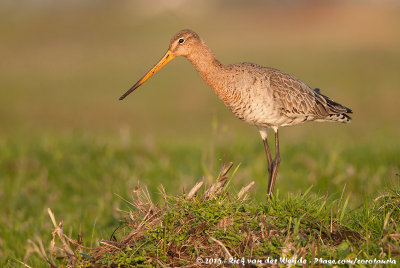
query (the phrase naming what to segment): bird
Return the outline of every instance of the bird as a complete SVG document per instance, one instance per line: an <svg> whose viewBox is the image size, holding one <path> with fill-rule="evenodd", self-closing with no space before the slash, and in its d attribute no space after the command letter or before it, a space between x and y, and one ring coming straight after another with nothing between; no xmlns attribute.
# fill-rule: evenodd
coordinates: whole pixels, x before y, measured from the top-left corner
<svg viewBox="0 0 400 268"><path fill-rule="evenodd" d="M235 116L249 124L257 127L263 141L267 159L268 181L268 197L272 195L280 163L279 141L278 128L286 126L292 126L311 121L324 122L337 122L348 123L352 120L348 114L352 113L351 109L344 106L322 94L318 88L313 89L295 77L285 72L273 68L261 66L253 63L239 63L224 65L217 60L214 54L197 33L188 29L177 32L172 38L167 51L160 61L118 99L122 100L145 82L174 58L182 56L190 61L207 85L213 89L216 94ZM275 149L273 159L268 145L267 134L269 129L273 129L275 136Z"/></svg>

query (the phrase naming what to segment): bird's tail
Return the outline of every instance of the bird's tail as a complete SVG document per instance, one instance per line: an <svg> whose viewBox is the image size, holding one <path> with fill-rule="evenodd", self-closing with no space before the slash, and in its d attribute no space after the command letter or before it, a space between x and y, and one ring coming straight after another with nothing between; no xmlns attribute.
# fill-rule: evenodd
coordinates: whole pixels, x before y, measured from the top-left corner
<svg viewBox="0 0 400 268"><path fill-rule="evenodd" d="M346 114L351 114L352 110L351 109L340 104L334 101L321 93L319 88L317 88L313 90L325 100L327 105L329 109L329 114L325 119L329 121L334 121L346 123L350 123L352 118L348 115Z"/></svg>
<svg viewBox="0 0 400 268"><path fill-rule="evenodd" d="M333 121L341 122L346 123L350 123L352 119L351 117L344 113L340 114L332 114L327 117L326 120Z"/></svg>

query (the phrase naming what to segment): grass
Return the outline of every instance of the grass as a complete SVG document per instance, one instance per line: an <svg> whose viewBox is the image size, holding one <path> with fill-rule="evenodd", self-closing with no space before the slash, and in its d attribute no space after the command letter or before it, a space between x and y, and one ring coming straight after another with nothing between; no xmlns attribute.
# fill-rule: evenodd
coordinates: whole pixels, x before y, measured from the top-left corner
<svg viewBox="0 0 400 268"><path fill-rule="evenodd" d="M164 189L161 190L163 200L159 205L154 204L146 188L136 188L132 201L124 200L130 209L121 212L126 215L119 226L112 234L109 240L102 240L100 246L92 249L84 247L81 234L77 240L68 239L62 232L62 222L59 226L54 219L53 241L50 251L61 258L57 260L43 250L41 254L52 266L69 264L75 267L87 267L94 265L109 267L191 267L201 264L236 265L274 263L283 264L294 260L305 261L307 265L317 265L333 260L344 260L351 261L376 259L394 264L399 261L400 235L397 224L400 219L400 191L398 185L372 200L368 198L360 207L349 209L349 196L345 196L345 189L339 194L319 196L311 193L311 187L303 193L291 194L281 199L278 194L263 202L257 202L247 194L249 186L237 193L232 193L226 176L231 166L223 167L214 185L198 191L204 181L199 181L196 186L186 194L173 196L166 194Z"/></svg>
<svg viewBox="0 0 400 268"><path fill-rule="evenodd" d="M131 200L136 185L147 185L152 201L164 213L180 215L185 206L206 210L204 202L188 201L182 196L201 176L209 186L217 176L223 155L240 166L222 198L227 213L259 213L255 219L270 223L277 221L285 232L277 236L276 243L265 248L283 253L278 244L287 237L300 248L305 247L300 240L313 229L330 234L329 208L347 208L333 213L339 229L353 231L359 224L364 243L356 245L350 240L328 249L326 255L332 256L342 249L377 257L383 252L388 256L395 256L397 241L391 223L398 216L395 208L400 166L400 126L397 122L400 116L397 101L400 97L398 63L400 59L399 7L390 3L339 3L286 5L246 1L246 3L194 4L190 7L143 5L136 1L107 4L88 3L83 5L43 3L19 5L10 2L0 4L2 12L0 27L2 31L0 77L0 266L23 266L22 261L33 267L45 266L43 258L34 253L25 259L26 252L41 240L47 253L53 227L46 208L51 208L58 220L63 220L65 234L76 239L82 233L84 247L99 247L102 239L108 240L122 218L118 210L135 211L125 200ZM322 92L354 110L354 120L350 125L330 124L309 124L281 130L281 163L276 188L279 193L269 207L266 203L266 162L261 140L256 130L237 120L220 102L186 60L177 58L125 102L117 102L118 97L160 58L173 34L182 28L191 28L197 31L211 47L220 61L226 64L247 61L274 67L293 74L311 86L321 88ZM232 196L251 181L255 181L249 200L243 204L245 211L228 209L240 207ZM234 236L229 239L214 226L207 226L205 230L216 232L216 239L228 248L229 241L236 245ZM169 209L158 189L161 184L170 198ZM310 203L301 203L302 195L313 185L306 196ZM210 199L208 210L215 209L218 204ZM218 242L206 240L211 246L222 248ZM133 227L133 223L125 220L126 231ZM323 237L330 246L336 238ZM124 232L118 232L117 239L122 239ZM292 211L294 207L308 212ZM383 249L375 256L379 245ZM324 201L326 205L317 213Z"/></svg>
<svg viewBox="0 0 400 268"><path fill-rule="evenodd" d="M117 135L97 136L81 133L66 135L50 133L43 135L18 136L1 140L0 153L1 177L0 186L3 205L0 221L1 255L2 265L15 263L15 259L22 260L29 247L27 240L40 237L45 245L49 245L51 225L46 209L50 207L58 218L62 217L66 231L76 238L80 231L84 234L84 246L99 245L100 239L108 239L121 219L117 209L129 210L124 200L131 200L132 190L138 185L148 185L152 199L157 202L163 199L158 190L159 185L163 185L171 198L178 198L183 189L190 189L194 182L203 175L207 184L212 183L221 165L220 157L226 153L229 159L242 160L230 187L234 191L254 180L256 184L252 197L254 209L258 208L265 211L266 207L261 205L266 199L265 155L260 140L250 141L239 137L233 142L217 135L211 141L177 141L173 144L168 141L138 141L133 139L129 142ZM281 198L282 193L305 192L312 184L310 205L328 192L327 209L343 194L342 201L348 198L347 211L352 211L363 204L363 213L351 215L362 224L371 219L376 211L371 200L389 188L397 189L400 149L392 144L381 143L376 148L369 145L370 140L346 147L334 143L326 145L321 138L299 143L288 141L283 142L281 152L283 159L276 187L280 194L276 198L286 205L279 208L279 201L268 213L278 214L287 210L291 199ZM380 234L381 223L375 219L368 226L374 239L369 242L372 247ZM32 266L43 265L43 260L33 253L26 262ZM294 227L300 216L291 214ZM317 212L302 208L315 217ZM324 226L330 226L326 221L328 216L324 213ZM287 220L291 218L287 214L281 214ZM347 212L341 217L348 219Z"/></svg>

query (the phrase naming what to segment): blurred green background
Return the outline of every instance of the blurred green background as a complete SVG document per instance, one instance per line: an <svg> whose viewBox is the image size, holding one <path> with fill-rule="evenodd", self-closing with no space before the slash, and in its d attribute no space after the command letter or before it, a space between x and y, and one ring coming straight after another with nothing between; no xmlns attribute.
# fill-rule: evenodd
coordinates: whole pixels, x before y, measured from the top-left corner
<svg viewBox="0 0 400 268"><path fill-rule="evenodd" d="M13 259L23 260L28 246L27 239L39 236L47 243L50 237L51 227L46 210L50 206L57 216L76 232L80 223L88 238L93 230L95 242L108 237L120 218L117 208L125 205L116 194L128 199L136 184L147 185L155 199L160 198L157 189L162 183L168 193L175 194L191 187L199 177L205 176L209 181L218 174L222 156L226 154L228 160L241 165L233 180L233 186L237 188L255 179L254 196L261 202L266 198L266 162L262 142L256 129L235 118L201 79L189 62L183 58L177 58L122 102L117 99L156 63L167 50L170 38L179 30L189 28L196 31L210 47L222 63L251 62L280 69L299 78L313 88L319 87L324 94L354 110L353 121L350 125L331 123L310 123L280 130L282 160L276 187L280 194L306 190L311 184L315 193L338 193L344 188L355 208L365 196L375 195L386 186L398 185L400 162L400 111L398 103L400 98L400 5L398 1L171 1L9 1L0 3L0 203L0 263L14 264ZM26 263L40 264L38 257L30 256Z"/></svg>

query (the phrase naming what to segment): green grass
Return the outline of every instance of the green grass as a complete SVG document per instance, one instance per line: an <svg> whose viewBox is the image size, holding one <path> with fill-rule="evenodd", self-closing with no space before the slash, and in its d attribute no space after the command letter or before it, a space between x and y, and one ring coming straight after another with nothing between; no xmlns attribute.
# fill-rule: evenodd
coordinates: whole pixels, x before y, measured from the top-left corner
<svg viewBox="0 0 400 268"><path fill-rule="evenodd" d="M154 267L165 266L174 267L198 264L198 257L206 264L232 264L236 259L240 260L245 257L244 262L252 261L264 263L268 258L283 263L281 258L306 260L307 265L322 263L326 260L381 260L400 261L398 249L400 245L397 223L400 219L400 190L398 184L373 200L367 197L363 204L356 208L349 208L349 196L345 194L345 188L338 194L320 196L310 193L311 187L304 192L295 194L289 194L282 198L277 194L266 201L258 202L251 198L236 197L236 193L232 192L229 182L219 194L209 193L210 189L197 192L193 198L188 195L169 195L162 191L163 201L155 206L144 187L131 198L125 201L129 208L124 212L125 218L109 240L103 240L102 245L93 250L85 249L75 244L69 243L68 249L75 255L61 258L61 263L49 255L51 263L65 265L70 262L77 267L87 267L94 263L106 267ZM56 245L64 249L68 248L56 239Z"/></svg>
<svg viewBox="0 0 400 268"><path fill-rule="evenodd" d="M231 184L236 190L255 179L254 196L256 202L264 202L266 198L265 156L260 140L249 141L239 137L235 140L227 140L217 135L213 141L176 141L173 145L167 140L154 140L145 142L132 140L127 141L116 135L94 136L89 134L57 135L53 134L44 135L18 136L1 140L0 153L1 178L0 184L2 204L0 231L1 243L1 263L6 264L15 259L22 260L28 247L27 239L32 239L38 236L48 245L52 228L46 209L51 208L59 220L63 218L66 229L73 226L72 234L76 236L80 229L85 235L85 243L89 243L89 238L93 231L94 237L92 243L96 246L101 239L108 239L112 232L119 223L120 215L115 208L125 208L123 199L129 200L136 185L147 185L154 200L160 200L158 186L163 185L171 196L181 193L183 188L187 191L197 179L204 175L209 184L218 172L222 156L226 154L228 160L237 161L241 164ZM349 147L341 146L339 142L328 144L321 138L299 143L287 141L282 142L282 162L276 188L280 194L303 192L313 184L312 192L319 196L327 193L338 198L344 188L344 197L349 196L348 209L353 210L364 203L364 214L374 206L366 206L366 202L398 181L400 148L383 142L376 147L369 146L369 142L361 142ZM43 262L37 255L31 255L27 263L35 267Z"/></svg>
<svg viewBox="0 0 400 268"><path fill-rule="evenodd" d="M240 167L231 182L231 193L254 180L256 184L252 190L252 202L246 205L250 210L259 209L284 226L291 235L307 230L310 217L297 214L284 214L288 207L302 198L286 195L305 192L312 185L309 195L310 206L300 207L328 226L325 214L317 214L312 206L327 193L326 207L338 205L339 200L348 200L345 212L335 216L352 231L359 222L369 242L358 248L373 256L383 231L382 218L389 214L387 224L399 214L378 209L372 200L384 192L397 191L400 171L400 131L398 102L400 78L398 64L400 60L399 7L390 3L309 5L300 4L295 6L256 2L252 4L228 3L186 7L146 6L135 1L84 5L44 3L21 5L1 2L0 28L2 33L0 77L0 266L15 266L24 261L33 267L43 266L44 262L36 253L23 260L30 245L27 241L41 239L47 251L53 227L46 210L51 207L58 220L64 220L64 232L75 238L82 231L85 246L99 246L100 239L108 239L122 218L117 209L131 210L123 200L132 200L133 189L138 185L147 185L154 203L163 200L157 188L162 184L170 197L179 199L183 189L187 191L203 175L208 184L212 183L219 171L223 155ZM265 206L266 180L266 161L262 143L257 130L236 119L216 97L186 60L177 58L122 103L116 99L162 56L172 35L184 27L198 31L223 64L246 61L277 68L294 75L313 87L319 87L324 94L354 110L352 124L308 124L280 130L281 162L276 187L279 203L267 210ZM226 201L235 208L234 200ZM327 254L336 254L332 247Z"/></svg>

